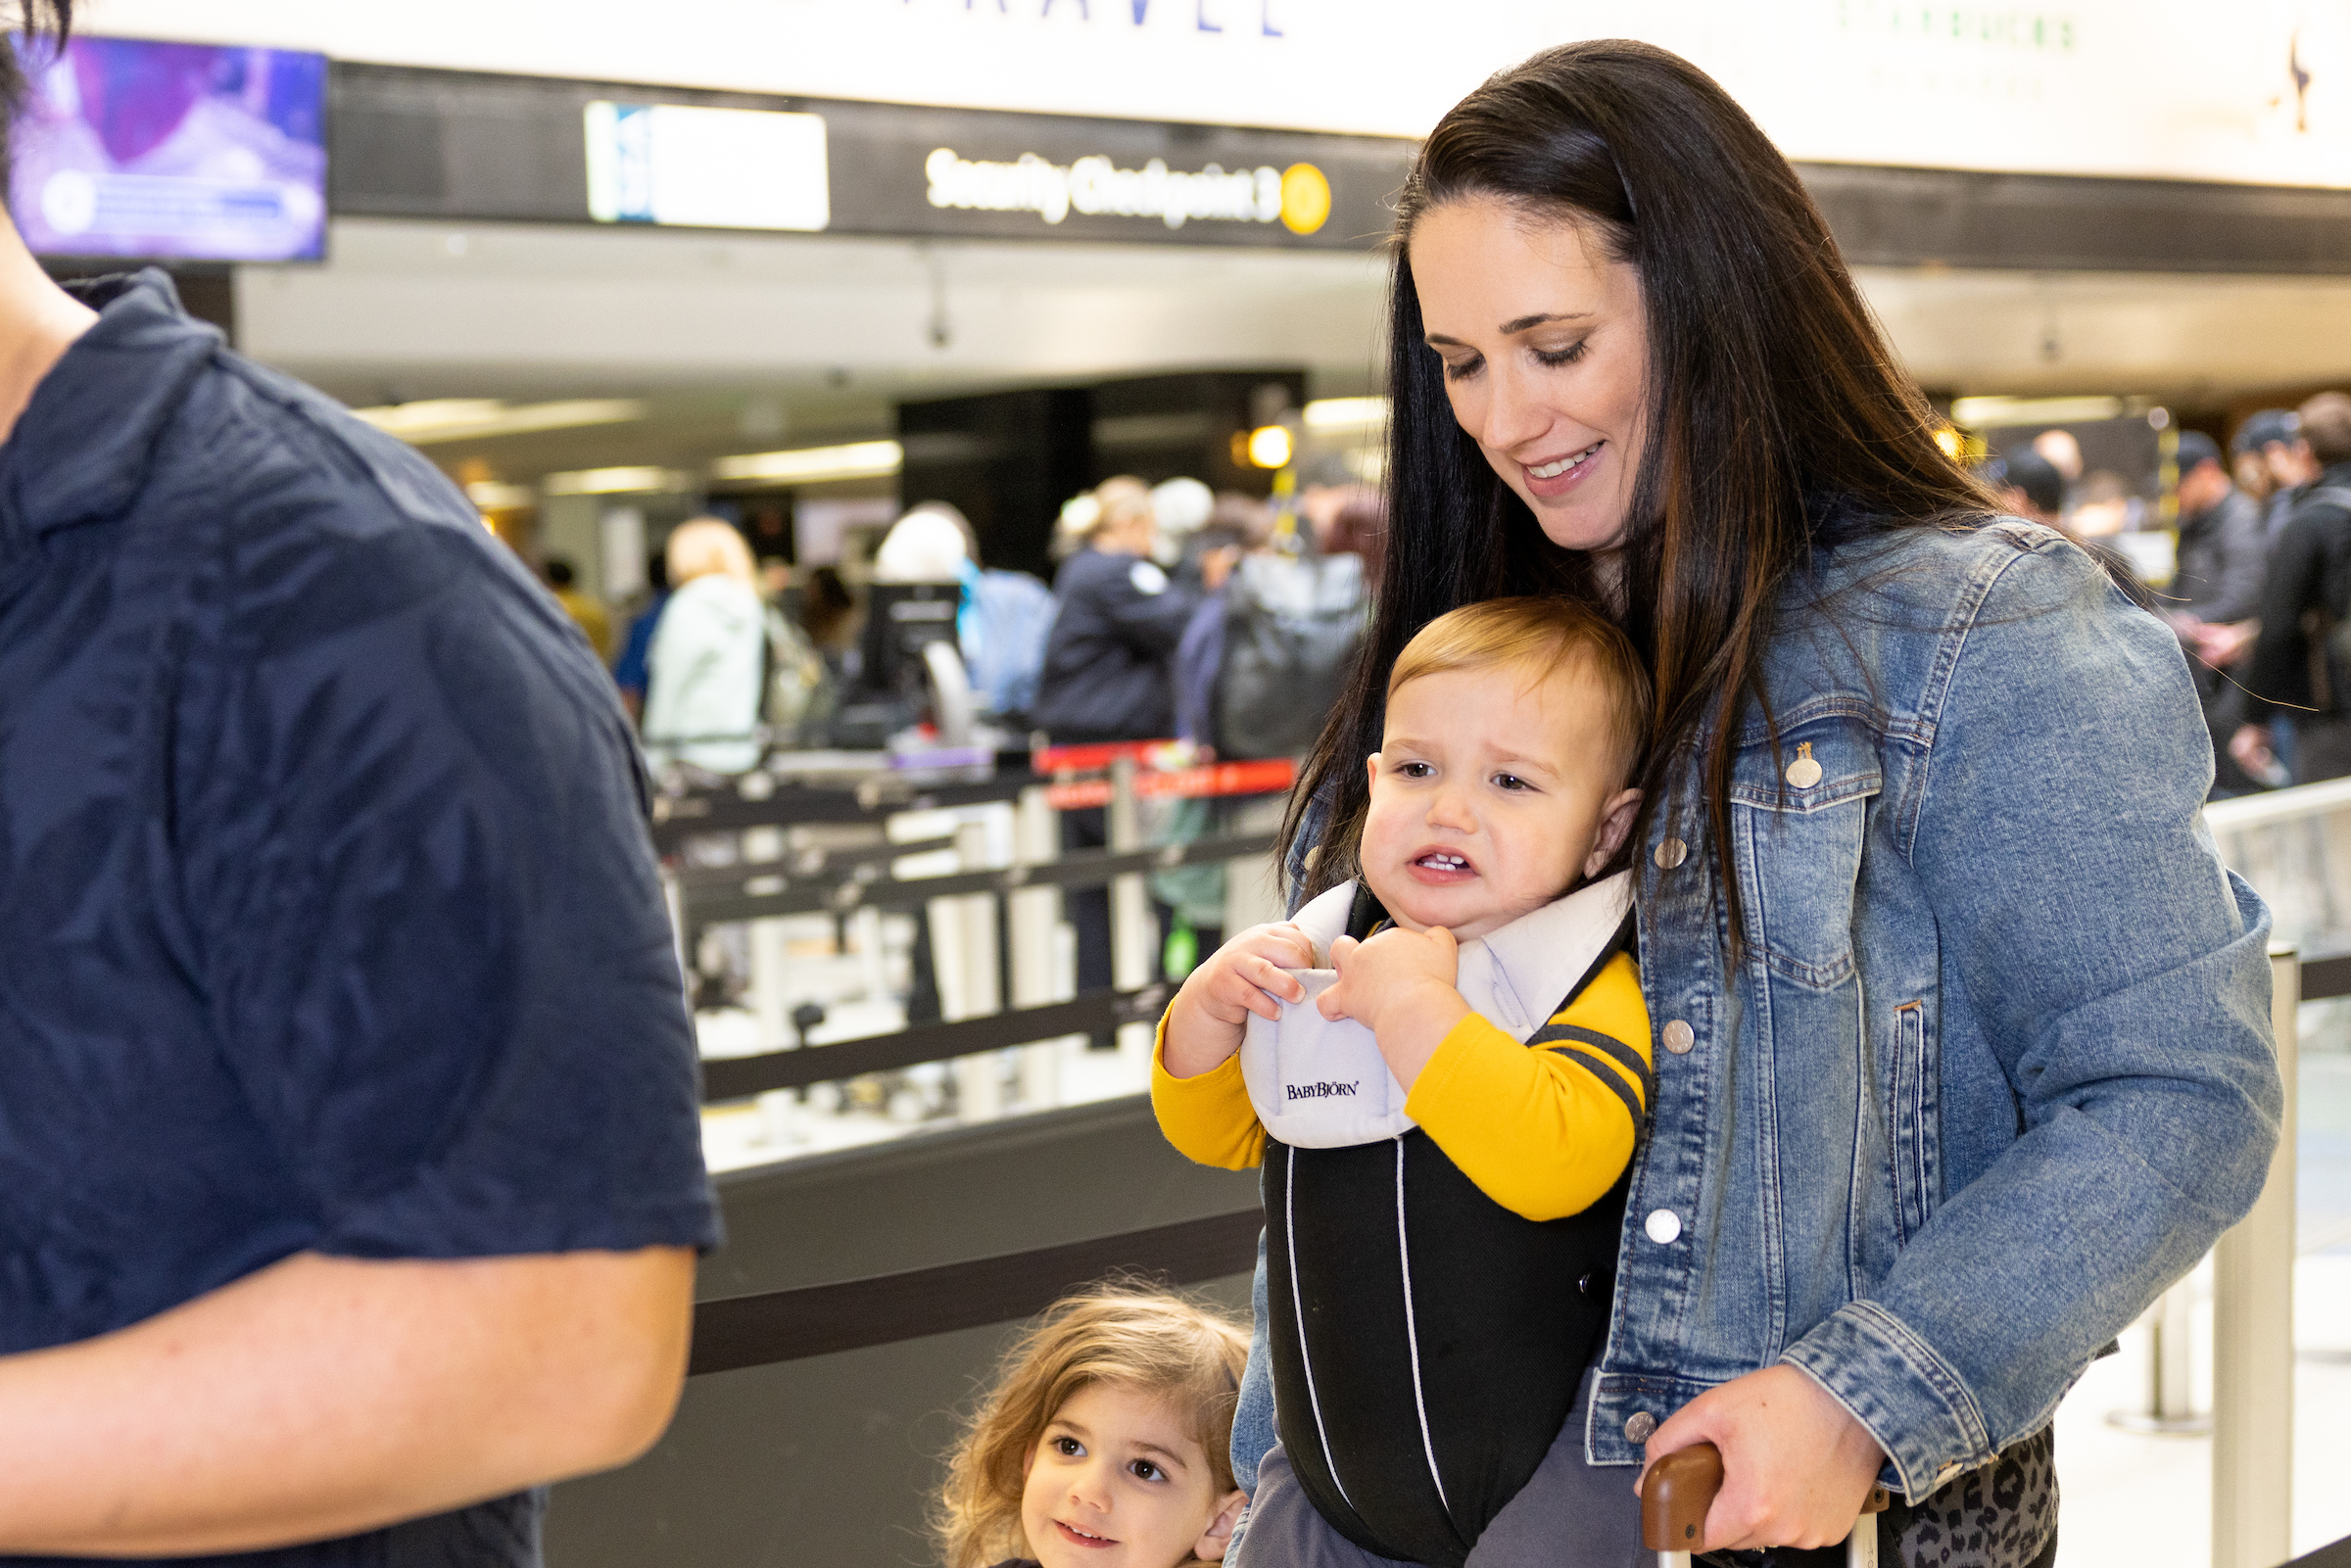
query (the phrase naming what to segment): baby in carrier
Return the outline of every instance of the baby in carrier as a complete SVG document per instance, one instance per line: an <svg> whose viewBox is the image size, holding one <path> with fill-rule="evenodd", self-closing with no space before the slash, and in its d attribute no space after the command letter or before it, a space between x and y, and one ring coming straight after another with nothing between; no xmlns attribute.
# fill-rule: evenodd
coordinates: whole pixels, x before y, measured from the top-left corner
<svg viewBox="0 0 2351 1568"><path fill-rule="evenodd" d="M1647 674L1619 631L1572 600L1528 596L1474 604L1434 620L1406 645L1389 678L1382 749L1369 758L1369 805L1358 822L1336 824L1322 853L1351 855L1362 875L1315 898L1290 922L1241 932L1189 977L1163 1022L1152 1094L1163 1132L1192 1160L1233 1168L1263 1164L1271 1363L1279 1443L1265 1460L1236 1555L1248 1565L1573 1562L1586 1512L1638 1519L1627 1477L1597 1478L1567 1418L1607 1326L1627 1172L1649 1108L1653 1047L1631 942L1631 873L1600 876L1623 846L1640 799L1628 786L1650 703Z"/></svg>

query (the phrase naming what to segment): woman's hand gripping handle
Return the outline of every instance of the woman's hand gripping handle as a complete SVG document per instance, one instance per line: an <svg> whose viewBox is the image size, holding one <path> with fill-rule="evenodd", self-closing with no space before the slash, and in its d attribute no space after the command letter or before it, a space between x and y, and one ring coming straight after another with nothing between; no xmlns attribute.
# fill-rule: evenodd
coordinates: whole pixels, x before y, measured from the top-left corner
<svg viewBox="0 0 2351 1568"><path fill-rule="evenodd" d="M1657 1552L1659 1568L1690 1568L1692 1553L1704 1548L1705 1522L1724 1484L1725 1470L1721 1452L1712 1443L1699 1443L1663 1455L1649 1467L1641 1488L1644 1546ZM1847 1541L1847 1568L1876 1568L1877 1537L1874 1516L1888 1507L1891 1498L1883 1487L1871 1486Z"/></svg>

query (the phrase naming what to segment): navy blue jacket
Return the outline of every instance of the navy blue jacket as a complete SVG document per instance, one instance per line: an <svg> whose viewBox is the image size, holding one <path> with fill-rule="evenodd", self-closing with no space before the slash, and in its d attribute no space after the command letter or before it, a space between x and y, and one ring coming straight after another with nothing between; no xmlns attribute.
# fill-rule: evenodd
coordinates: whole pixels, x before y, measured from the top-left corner
<svg viewBox="0 0 2351 1568"><path fill-rule="evenodd" d="M152 271L86 291L102 316L43 379L0 455L0 1354L76 1342L138 1322L300 1252L359 1259L448 1259L715 1243L717 1225L699 1152L696 1051L644 815L642 777L615 694L587 642L442 474L321 396L234 356ZM355 1539L217 1559L284 1568L537 1564L539 1497L525 1495Z"/></svg>
<svg viewBox="0 0 2351 1568"><path fill-rule="evenodd" d="M1171 582L1161 569L1142 557L1102 552L1089 547L1068 559L1054 584L1059 609L1051 632L1032 720L1058 743L1166 738L1174 735L1175 703L1172 670L1174 657L1196 601Z"/></svg>

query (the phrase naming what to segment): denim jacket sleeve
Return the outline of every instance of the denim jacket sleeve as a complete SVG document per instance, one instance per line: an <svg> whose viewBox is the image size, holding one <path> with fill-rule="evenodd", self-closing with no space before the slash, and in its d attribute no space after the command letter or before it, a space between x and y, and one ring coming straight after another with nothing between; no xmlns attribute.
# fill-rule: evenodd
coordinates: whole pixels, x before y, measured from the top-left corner
<svg viewBox="0 0 2351 1568"><path fill-rule="evenodd" d="M2051 534L1984 559L1946 628L1920 705L1925 742L1898 799L1897 838L1934 912L1945 987L1964 995L2016 1101L2016 1136L1911 1239L1883 1280L1798 1339L1786 1352L1878 1436L1903 1491L1914 1498L2041 1427L2089 1359L2247 1211L2263 1186L2279 1130L2281 1096L2271 1027L2266 910L2219 862L2198 814L2210 776L2209 743L2172 633L2115 594L2093 562Z"/></svg>

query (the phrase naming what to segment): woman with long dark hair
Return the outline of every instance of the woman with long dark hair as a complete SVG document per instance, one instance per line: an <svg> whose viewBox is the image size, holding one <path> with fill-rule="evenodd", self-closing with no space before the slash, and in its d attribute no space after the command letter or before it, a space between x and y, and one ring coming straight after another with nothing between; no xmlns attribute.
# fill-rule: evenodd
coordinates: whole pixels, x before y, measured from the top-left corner
<svg viewBox="0 0 2351 1568"><path fill-rule="evenodd" d="M1819 1548L1844 1539L1873 1479L1895 1489L1886 1544L1947 1568L2022 1568L2054 1554L2053 1407L2076 1377L2260 1192L2279 1126L2263 906L2220 866L2197 822L2210 752L2177 642L2060 534L2007 518L1937 444L1932 411L1896 366L1795 171L1715 82L1665 51L1620 40L1564 46L1492 79L1452 111L1424 144L1399 208L1394 263L1387 560L1365 659L1310 759L1284 837L1297 897L1353 877L1389 663L1420 625L1473 599L1549 591L1600 603L1628 631L1655 677L1638 860L1640 955L1658 1051L1654 1120L1630 1174L1607 1347L1560 1441L1621 1499L1572 1530L1631 1555L1634 1464L1703 1440L1723 1449L1729 1478L1704 1531L1709 1548ZM1261 1353L1235 1435L1236 1470L1251 1476L1271 1443ZM1243 1536L1243 1568L1280 1548Z"/></svg>

